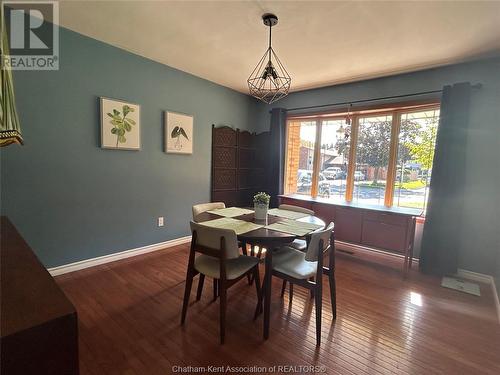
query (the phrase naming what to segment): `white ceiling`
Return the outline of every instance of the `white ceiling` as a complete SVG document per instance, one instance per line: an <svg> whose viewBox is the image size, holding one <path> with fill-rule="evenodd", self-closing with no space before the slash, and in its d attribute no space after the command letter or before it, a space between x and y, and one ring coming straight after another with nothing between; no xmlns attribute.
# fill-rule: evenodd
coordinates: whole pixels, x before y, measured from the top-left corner
<svg viewBox="0 0 500 375"><path fill-rule="evenodd" d="M273 28L273 47L292 78L292 91L411 71L468 60L500 50L500 1L487 2L479 1L457 2L399 1L395 2L365 1L160 1L60 1L60 22L62 26L151 59L242 92L247 92L246 80L267 47L268 29L262 24L261 15L266 12L273 12L279 17L279 24Z"/></svg>

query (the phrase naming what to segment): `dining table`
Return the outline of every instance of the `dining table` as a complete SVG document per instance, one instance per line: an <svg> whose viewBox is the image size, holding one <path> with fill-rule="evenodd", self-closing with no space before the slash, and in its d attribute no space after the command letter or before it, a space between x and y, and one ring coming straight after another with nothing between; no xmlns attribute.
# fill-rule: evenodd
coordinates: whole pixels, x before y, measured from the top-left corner
<svg viewBox="0 0 500 375"><path fill-rule="evenodd" d="M310 233L302 236L268 228L269 225L284 222L291 219L283 217L268 214L267 219L263 220L256 219L253 212L237 216L233 216L232 218L259 225L262 227L243 233L237 235L238 239L241 243L244 250L247 244L258 246L266 249L264 261L265 267L265 273L262 286L264 306L263 333L264 339L268 339L269 335L270 319L271 290L272 284L272 256L274 251L298 238L302 238L308 241ZM325 222L321 219L313 215L308 215L296 219L296 221L304 223L315 224L318 229L325 229ZM204 212L197 216L197 222L207 222L225 217L213 212Z"/></svg>

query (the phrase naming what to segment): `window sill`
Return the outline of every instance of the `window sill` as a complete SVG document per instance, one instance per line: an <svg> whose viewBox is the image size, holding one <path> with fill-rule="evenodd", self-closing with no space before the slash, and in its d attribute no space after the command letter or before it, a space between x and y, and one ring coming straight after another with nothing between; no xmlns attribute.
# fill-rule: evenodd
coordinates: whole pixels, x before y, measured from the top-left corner
<svg viewBox="0 0 500 375"><path fill-rule="evenodd" d="M296 194L291 194L287 195L279 195L278 198L286 198L316 203L327 204L327 205L357 208L367 210L380 211L390 213L419 217L423 215L423 210L421 209L410 208L400 207L387 207L383 205L373 205L361 203L353 202L348 202L344 200L340 199L325 198L319 197L314 198L306 195Z"/></svg>

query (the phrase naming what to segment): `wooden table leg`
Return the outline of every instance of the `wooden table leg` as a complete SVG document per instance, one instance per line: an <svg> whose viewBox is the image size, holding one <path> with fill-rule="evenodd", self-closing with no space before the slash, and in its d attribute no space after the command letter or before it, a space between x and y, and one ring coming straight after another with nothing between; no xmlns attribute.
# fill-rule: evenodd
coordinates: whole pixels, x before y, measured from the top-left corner
<svg viewBox="0 0 500 375"><path fill-rule="evenodd" d="M409 250L407 247L404 256L403 273L403 278L406 279L408 273L409 255Z"/></svg>
<svg viewBox="0 0 500 375"><path fill-rule="evenodd" d="M247 247L247 243L245 241L241 241L243 255L244 255L248 256L249 254ZM252 283L252 279L250 274L247 274L247 280L249 285L253 284Z"/></svg>
<svg viewBox="0 0 500 375"><path fill-rule="evenodd" d="M271 292L272 270L272 253L273 251L272 247L267 247L266 257L265 258L265 262L264 295L264 330L263 336L264 334L264 339L268 339L269 335L270 315Z"/></svg>
<svg viewBox="0 0 500 375"><path fill-rule="evenodd" d="M411 269L412 267L413 258L414 242L415 235L416 229L416 218L415 216L412 220L412 229L410 239L409 259L409 267L407 268Z"/></svg>

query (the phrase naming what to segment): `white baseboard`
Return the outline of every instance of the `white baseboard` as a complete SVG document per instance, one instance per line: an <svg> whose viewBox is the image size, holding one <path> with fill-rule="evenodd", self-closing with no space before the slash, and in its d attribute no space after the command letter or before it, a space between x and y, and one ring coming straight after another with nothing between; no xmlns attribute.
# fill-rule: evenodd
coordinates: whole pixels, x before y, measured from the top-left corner
<svg viewBox="0 0 500 375"><path fill-rule="evenodd" d="M72 263L47 269L52 276L55 276L83 269L123 259L161 250L185 243L190 242L192 236L183 237L145 246L98 257L84 260Z"/></svg>
<svg viewBox="0 0 500 375"><path fill-rule="evenodd" d="M500 324L500 301L498 295L498 293L496 287L495 281L493 280L492 284L492 288L494 295L495 302L496 304L497 314L499 322Z"/></svg>
<svg viewBox="0 0 500 375"><path fill-rule="evenodd" d="M456 276L473 281L489 284L494 284L494 280L492 276L475 272L470 271L462 269L458 269L456 275Z"/></svg>
<svg viewBox="0 0 500 375"><path fill-rule="evenodd" d="M495 282L493 276L474 272L462 269L458 269L456 276L472 281L484 283L488 284L491 286L493 293L496 307L497 315L500 324L500 302L499 300Z"/></svg>

